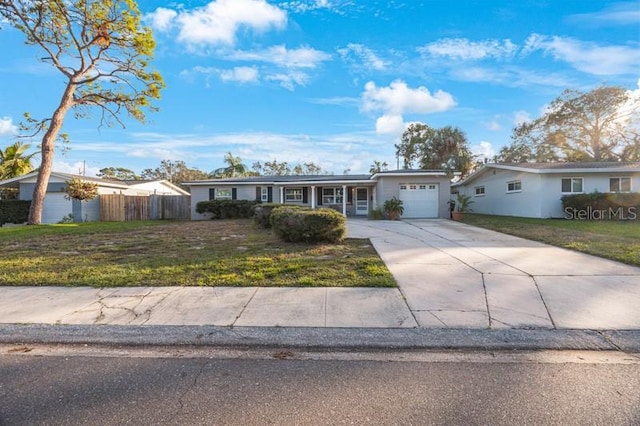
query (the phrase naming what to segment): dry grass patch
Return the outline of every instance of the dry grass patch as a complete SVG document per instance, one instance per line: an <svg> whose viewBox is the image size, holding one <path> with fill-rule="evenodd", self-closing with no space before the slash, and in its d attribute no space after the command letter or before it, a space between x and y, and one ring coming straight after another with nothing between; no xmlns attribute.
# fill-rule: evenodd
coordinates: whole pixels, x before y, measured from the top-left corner
<svg viewBox="0 0 640 426"><path fill-rule="evenodd" d="M98 222L79 224L0 228L0 285L111 286L304 286L394 287L395 281L367 239L349 239L340 244L318 245L283 243L276 238L271 231L256 228L250 220L225 220L193 222Z"/></svg>

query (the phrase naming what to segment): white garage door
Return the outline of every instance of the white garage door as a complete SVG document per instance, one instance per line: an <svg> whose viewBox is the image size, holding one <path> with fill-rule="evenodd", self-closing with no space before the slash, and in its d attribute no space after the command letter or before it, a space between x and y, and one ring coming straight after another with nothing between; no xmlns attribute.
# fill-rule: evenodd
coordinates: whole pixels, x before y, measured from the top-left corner
<svg viewBox="0 0 640 426"><path fill-rule="evenodd" d="M72 213L72 201L65 199L65 193L47 193L45 197L42 214L42 218L41 222L44 224L51 224L56 223L62 220L64 216Z"/></svg>
<svg viewBox="0 0 640 426"><path fill-rule="evenodd" d="M400 184L399 198L403 201L404 213L401 218L438 218L438 209L439 189L438 184Z"/></svg>

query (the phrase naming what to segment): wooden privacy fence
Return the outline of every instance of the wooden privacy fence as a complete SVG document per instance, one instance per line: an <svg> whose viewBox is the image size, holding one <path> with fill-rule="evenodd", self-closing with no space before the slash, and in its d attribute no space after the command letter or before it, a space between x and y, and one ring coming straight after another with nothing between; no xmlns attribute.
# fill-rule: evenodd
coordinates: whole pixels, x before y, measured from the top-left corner
<svg viewBox="0 0 640 426"><path fill-rule="evenodd" d="M176 220L190 220L190 196L157 195L143 196L130 196L119 194L113 194L111 195L100 195L100 220L105 221L125 221L169 219Z"/></svg>

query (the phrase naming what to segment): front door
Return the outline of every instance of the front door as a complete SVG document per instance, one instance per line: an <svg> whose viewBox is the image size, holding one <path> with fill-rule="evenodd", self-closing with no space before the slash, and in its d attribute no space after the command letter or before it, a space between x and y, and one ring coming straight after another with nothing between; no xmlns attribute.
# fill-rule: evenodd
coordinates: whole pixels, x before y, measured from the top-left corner
<svg viewBox="0 0 640 426"><path fill-rule="evenodd" d="M368 198L368 188L364 187L357 187L356 190L356 208L355 215L367 215L369 209Z"/></svg>

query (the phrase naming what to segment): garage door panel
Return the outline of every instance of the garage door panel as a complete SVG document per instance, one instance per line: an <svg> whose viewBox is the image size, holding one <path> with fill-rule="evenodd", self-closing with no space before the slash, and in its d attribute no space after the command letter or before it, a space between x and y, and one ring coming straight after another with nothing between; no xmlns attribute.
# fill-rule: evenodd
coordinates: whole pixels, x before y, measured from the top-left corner
<svg viewBox="0 0 640 426"><path fill-rule="evenodd" d="M403 202L404 211L403 218L438 218L439 184L418 183L416 184L400 184L399 197Z"/></svg>

